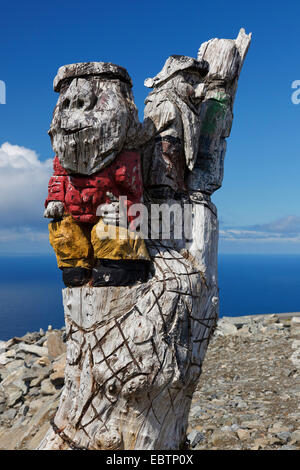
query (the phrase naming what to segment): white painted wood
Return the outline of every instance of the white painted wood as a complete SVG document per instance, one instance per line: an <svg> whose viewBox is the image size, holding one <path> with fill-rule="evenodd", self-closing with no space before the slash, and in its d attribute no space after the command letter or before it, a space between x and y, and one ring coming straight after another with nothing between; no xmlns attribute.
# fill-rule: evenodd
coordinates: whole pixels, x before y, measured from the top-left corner
<svg viewBox="0 0 300 470"><path fill-rule="evenodd" d="M225 138L229 133L232 117L232 107L238 76L251 38L241 31L236 40L212 40L200 47L199 57L209 63L210 70L205 83L208 88L201 87L200 96L205 91L204 103L188 103L187 97L191 86L194 97L203 77L194 80L193 73L178 68L169 78L164 71L149 83L155 87L146 102L145 121L136 140L144 143L143 151L145 175L163 164L163 151L156 146L153 136L181 143L176 149L176 157L169 170L177 179L170 183L162 172L154 171L152 177L144 182L147 190L145 199L151 212L151 203L157 201L152 188L162 190L163 202L171 206L175 201L183 206L187 201L192 205L191 236L176 241L171 238L146 241L153 264L151 275L147 282L129 287L68 288L63 291L67 339L67 361L65 373L65 386L53 425L38 449L88 449L103 450L126 449L180 449L185 445L187 421L192 395L197 384L208 344L218 317L218 293L217 268L218 230L217 212L204 188L210 193L221 183L221 170L225 148ZM211 150L207 155L202 153L203 120L209 112L207 102L214 100L220 105L219 92L224 93L227 99L221 119L213 126ZM181 186L179 167L181 154L191 175L188 187ZM208 166L196 171L202 158L208 160ZM179 198L171 199L179 191L183 192ZM177 101L175 96L180 88L181 94Z"/></svg>

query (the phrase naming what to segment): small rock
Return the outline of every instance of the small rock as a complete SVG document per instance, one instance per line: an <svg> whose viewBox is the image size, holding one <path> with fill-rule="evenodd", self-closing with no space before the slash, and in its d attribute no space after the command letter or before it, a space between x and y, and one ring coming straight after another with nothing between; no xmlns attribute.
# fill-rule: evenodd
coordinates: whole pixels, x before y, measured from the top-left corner
<svg viewBox="0 0 300 470"><path fill-rule="evenodd" d="M20 410L20 414L21 412L23 416L26 416L29 410L29 406L27 405L23 405Z"/></svg>
<svg viewBox="0 0 300 470"><path fill-rule="evenodd" d="M27 396L28 397L36 397L41 395L41 392L39 387L32 387L34 388L30 388L28 393Z"/></svg>
<svg viewBox="0 0 300 470"><path fill-rule="evenodd" d="M239 409L243 409L248 408L248 406L246 402L242 400L241 400L237 403L236 407Z"/></svg>
<svg viewBox="0 0 300 470"><path fill-rule="evenodd" d="M7 372L11 373L17 370L23 366L24 364L24 360L22 359L15 359L17 360L13 360L8 363L5 368Z"/></svg>
<svg viewBox="0 0 300 470"><path fill-rule="evenodd" d="M300 368L300 349L296 349L291 356L290 359L293 364L296 368Z"/></svg>
<svg viewBox="0 0 300 470"><path fill-rule="evenodd" d="M6 365L10 361L8 357L7 357L5 352L2 352L0 355L0 365Z"/></svg>
<svg viewBox="0 0 300 470"><path fill-rule="evenodd" d="M241 424L241 428L251 429L260 429L265 428L265 426L261 421L255 420L251 420L253 421L246 421Z"/></svg>
<svg viewBox="0 0 300 470"><path fill-rule="evenodd" d="M251 449L253 450L257 450L264 449L268 444L268 443L267 439L263 438L259 438L254 441L254 444Z"/></svg>
<svg viewBox="0 0 300 470"><path fill-rule="evenodd" d="M245 440L250 438L251 436L250 431L248 430L242 429L238 429L236 432L239 439L241 440Z"/></svg>
<svg viewBox="0 0 300 470"><path fill-rule="evenodd" d="M38 365L43 367L45 366L49 366L51 363L50 358L46 356L43 356L39 358L34 362L34 365Z"/></svg>
<svg viewBox="0 0 300 470"><path fill-rule="evenodd" d="M36 365L29 368L25 371L22 377L22 379L26 382L30 382L30 385L33 386L40 385L41 381L48 377L50 372L50 368L48 367L44 367Z"/></svg>
<svg viewBox="0 0 300 470"><path fill-rule="evenodd" d="M205 436L200 432L196 430L194 430L190 433L189 433L187 437L190 443L190 446L193 448L200 442L205 440Z"/></svg>
<svg viewBox="0 0 300 470"><path fill-rule="evenodd" d="M12 421L15 417L17 413L17 410L13 409L15 408L10 408L1 415L0 420L3 422L8 422Z"/></svg>
<svg viewBox="0 0 300 470"><path fill-rule="evenodd" d="M295 446L291 445L284 445L280 447L279 446L278 450L296 450L297 448Z"/></svg>
<svg viewBox="0 0 300 470"><path fill-rule="evenodd" d="M286 431L282 431L284 432L279 432L277 435L277 436L281 441L285 443L289 441L291 438L291 433Z"/></svg>
<svg viewBox="0 0 300 470"><path fill-rule="evenodd" d="M5 354L7 358L15 358L16 355L16 351L13 349L6 351L6 353Z"/></svg>
<svg viewBox="0 0 300 470"><path fill-rule="evenodd" d="M231 430L234 431L238 431L236 430L240 429L240 426L236 424L232 424L231 426Z"/></svg>
<svg viewBox="0 0 300 470"><path fill-rule="evenodd" d="M8 395L7 396L7 400L6 404L8 408L13 407L16 403L22 396L23 394L22 390L14 386L10 386Z"/></svg>
<svg viewBox="0 0 300 470"><path fill-rule="evenodd" d="M43 357L44 356L48 356L48 350L47 348L29 344L24 343L20 343L18 349L18 351L36 355Z"/></svg>
<svg viewBox="0 0 300 470"><path fill-rule="evenodd" d="M230 321L224 318L221 318L218 322L217 327L215 333L216 335L225 336L229 335L233 335L237 334L238 330L236 326Z"/></svg>
<svg viewBox="0 0 300 470"><path fill-rule="evenodd" d="M237 441L237 438L233 432L223 432L220 430L215 430L210 438L212 445L217 447L222 448L223 446L230 445L234 442Z"/></svg>
<svg viewBox="0 0 300 470"><path fill-rule="evenodd" d="M38 346L43 346L44 344L45 342L46 344L47 339L46 335L42 336L35 344Z"/></svg>
<svg viewBox="0 0 300 470"><path fill-rule="evenodd" d="M226 426L221 427L221 431L224 432L231 432L232 430L231 426L225 425Z"/></svg>
<svg viewBox="0 0 300 470"><path fill-rule="evenodd" d="M56 393L57 391L56 389L51 382L50 379L46 379L42 381L41 386L41 393L44 395L52 395Z"/></svg>
<svg viewBox="0 0 300 470"><path fill-rule="evenodd" d="M292 349L300 349L300 340L294 340L292 344Z"/></svg>
<svg viewBox="0 0 300 470"><path fill-rule="evenodd" d="M268 429L268 432L272 434L276 434L277 435L282 432L289 432L290 430L290 428L286 426L282 425L284 424L280 422L276 423L274 423L273 426Z"/></svg>
<svg viewBox="0 0 300 470"><path fill-rule="evenodd" d="M300 442L300 429L298 429L293 432L292 431L291 438L292 443L296 443L299 444Z"/></svg>
<svg viewBox="0 0 300 470"><path fill-rule="evenodd" d="M32 344L39 340L40 338L40 336L38 332L27 332L21 339L22 341L28 343L28 344Z"/></svg>
<svg viewBox="0 0 300 470"><path fill-rule="evenodd" d="M60 332L51 332L47 338L47 346L49 355L55 358L61 355L66 352L66 344L63 342L62 337Z"/></svg>
<svg viewBox="0 0 300 470"><path fill-rule="evenodd" d="M50 376L51 381L54 385L59 387L63 385L64 383L64 376L66 360L66 354L64 354L58 358L57 359L53 364L52 366L53 372Z"/></svg>
<svg viewBox="0 0 300 470"><path fill-rule="evenodd" d="M44 405L45 401L46 400L40 399L35 399L37 400L32 400L29 405L29 409L31 413L35 413L37 411Z"/></svg>

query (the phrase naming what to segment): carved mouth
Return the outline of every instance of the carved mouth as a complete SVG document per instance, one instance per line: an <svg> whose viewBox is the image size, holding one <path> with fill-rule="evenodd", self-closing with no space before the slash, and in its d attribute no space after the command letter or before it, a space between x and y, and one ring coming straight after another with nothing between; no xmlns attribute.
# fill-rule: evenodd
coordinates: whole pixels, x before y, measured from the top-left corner
<svg viewBox="0 0 300 470"><path fill-rule="evenodd" d="M72 129L61 129L61 130L64 136L65 135L72 135L76 133L80 133L79 132L84 130L87 129L91 128L91 126L87 126L85 127L78 128Z"/></svg>

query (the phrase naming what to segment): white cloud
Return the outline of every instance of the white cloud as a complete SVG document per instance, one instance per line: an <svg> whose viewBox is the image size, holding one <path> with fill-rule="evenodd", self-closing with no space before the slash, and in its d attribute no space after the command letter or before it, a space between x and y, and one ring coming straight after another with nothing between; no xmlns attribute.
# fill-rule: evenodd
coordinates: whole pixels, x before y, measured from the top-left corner
<svg viewBox="0 0 300 470"><path fill-rule="evenodd" d="M223 227L220 231L220 239L224 241L230 241L254 243L274 243L272 242L299 244L300 242L300 217L291 215L274 221L273 222L259 225L243 227Z"/></svg>
<svg viewBox="0 0 300 470"><path fill-rule="evenodd" d="M52 159L41 161L35 151L16 145L5 142L0 146L0 226L5 227L28 226L36 226L41 224L43 220L43 207L44 201L47 195L48 182L52 171Z"/></svg>
<svg viewBox="0 0 300 470"><path fill-rule="evenodd" d="M38 242L38 243L48 241L48 235L47 231L43 230L35 230L29 227L17 227L15 228L8 228L0 229L0 243L15 242Z"/></svg>

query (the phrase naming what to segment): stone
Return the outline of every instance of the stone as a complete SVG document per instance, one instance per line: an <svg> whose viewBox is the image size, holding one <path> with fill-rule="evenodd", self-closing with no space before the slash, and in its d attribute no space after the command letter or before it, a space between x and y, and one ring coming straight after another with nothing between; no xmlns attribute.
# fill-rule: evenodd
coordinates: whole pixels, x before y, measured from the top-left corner
<svg viewBox="0 0 300 470"><path fill-rule="evenodd" d="M0 366L3 365L5 365L10 362L10 359L7 357L5 352L2 352L0 355Z"/></svg>
<svg viewBox="0 0 300 470"><path fill-rule="evenodd" d="M231 322L227 320L222 318L222 319L218 321L218 325L215 334L218 334L222 336L230 335L234 335L237 334L238 330L236 326Z"/></svg>
<svg viewBox="0 0 300 470"><path fill-rule="evenodd" d="M238 437L240 440L244 440L249 439L251 435L250 431L243 429L238 429L236 432Z"/></svg>
<svg viewBox="0 0 300 470"><path fill-rule="evenodd" d="M35 386L33 382L34 382L34 380L38 379L37 383L36 384L41 382L44 378L48 377L50 372L50 368L48 367L44 367L36 365L33 365L33 366L25 370L23 375L22 376L22 380L30 382L30 386Z"/></svg>
<svg viewBox="0 0 300 470"><path fill-rule="evenodd" d="M300 368L300 348L294 351L290 357L290 360L292 363L297 369Z"/></svg>
<svg viewBox="0 0 300 470"><path fill-rule="evenodd" d="M21 338L20 338L22 342L25 342L29 344L33 344L34 343L40 339L40 334L37 332L28 332Z"/></svg>
<svg viewBox="0 0 300 470"><path fill-rule="evenodd" d="M41 367L48 366L51 364L51 361L48 356L43 356L39 358L34 362L34 365L43 366Z"/></svg>
<svg viewBox="0 0 300 470"><path fill-rule="evenodd" d="M253 421L245 421L241 423L241 427L243 428L250 429L263 429L265 428L265 424L260 421L256 420L251 420Z"/></svg>
<svg viewBox="0 0 300 470"><path fill-rule="evenodd" d="M292 345L292 349L300 349L300 340L293 340Z"/></svg>
<svg viewBox="0 0 300 470"><path fill-rule="evenodd" d="M47 343L46 343L49 355L55 358L66 352L66 344L63 342L61 332L57 331L54 331L48 335L47 338Z"/></svg>
<svg viewBox="0 0 300 470"><path fill-rule="evenodd" d="M230 431L226 431L224 432L219 430L215 430L217 431L214 431L210 439L213 446L215 446L219 448L222 447L232 445L232 444L237 442L237 438L234 432Z"/></svg>
<svg viewBox="0 0 300 470"><path fill-rule="evenodd" d="M205 440L205 438L204 434L195 430L188 434L187 439L188 439L190 443L190 447L192 448L196 447L196 445L200 442Z"/></svg>
<svg viewBox="0 0 300 470"><path fill-rule="evenodd" d="M287 450L291 451L292 450L296 450L297 448L295 446L291 445L285 445L281 446L278 450Z"/></svg>
<svg viewBox="0 0 300 470"><path fill-rule="evenodd" d="M42 381L41 386L41 393L44 395L53 395L58 392L51 382L50 379L46 379Z"/></svg>
<svg viewBox="0 0 300 470"><path fill-rule="evenodd" d="M10 373L10 374L19 369L24 365L24 360L20 359L15 359L17 360L10 360L8 364L6 365L5 370Z"/></svg>
<svg viewBox="0 0 300 470"><path fill-rule="evenodd" d="M50 376L50 379L53 384L53 385L58 386L58 387L63 385L64 383L64 377L66 362L66 354L63 354L53 363L52 368L53 371Z"/></svg>
<svg viewBox="0 0 300 470"><path fill-rule="evenodd" d="M48 356L48 349L44 347L37 346L32 344L20 343L18 348L18 352L23 352L36 355L41 357L46 356Z"/></svg>
<svg viewBox="0 0 300 470"><path fill-rule="evenodd" d="M285 443L289 441L291 438L291 433L286 431L282 432L277 433L277 436L281 441Z"/></svg>
<svg viewBox="0 0 300 470"><path fill-rule="evenodd" d="M37 386L30 388L27 394L27 397L39 397L41 395L41 391L39 387Z"/></svg>
<svg viewBox="0 0 300 470"><path fill-rule="evenodd" d="M5 356L6 354L7 359L8 358L14 359L16 355L16 351L13 349L6 351Z"/></svg>
<svg viewBox="0 0 300 470"><path fill-rule="evenodd" d="M29 404L29 409L31 413L35 413L37 411L46 403L45 398L41 399L42 398L37 398L39 399L31 400Z"/></svg>
<svg viewBox="0 0 300 470"><path fill-rule="evenodd" d="M270 433L278 435L278 433L287 432L291 431L289 426L285 426L283 423L279 422L276 423L274 423L268 430Z"/></svg>
<svg viewBox="0 0 300 470"><path fill-rule="evenodd" d="M15 417L17 413L17 410L12 408L10 409L1 414L0 419L1 422L5 422L10 423Z"/></svg>
<svg viewBox="0 0 300 470"><path fill-rule="evenodd" d="M254 445L250 448L253 450L257 450L264 449L268 444L268 440L264 438L259 438L254 440Z"/></svg>
<svg viewBox="0 0 300 470"><path fill-rule="evenodd" d="M292 431L291 438L291 442L294 443L300 444L300 429L298 429L293 432Z"/></svg>
<svg viewBox="0 0 300 470"><path fill-rule="evenodd" d="M23 391L19 388L15 386L11 385L10 386L7 390L8 390L8 392L6 404L7 407L11 407L15 405L20 399L23 395Z"/></svg>

